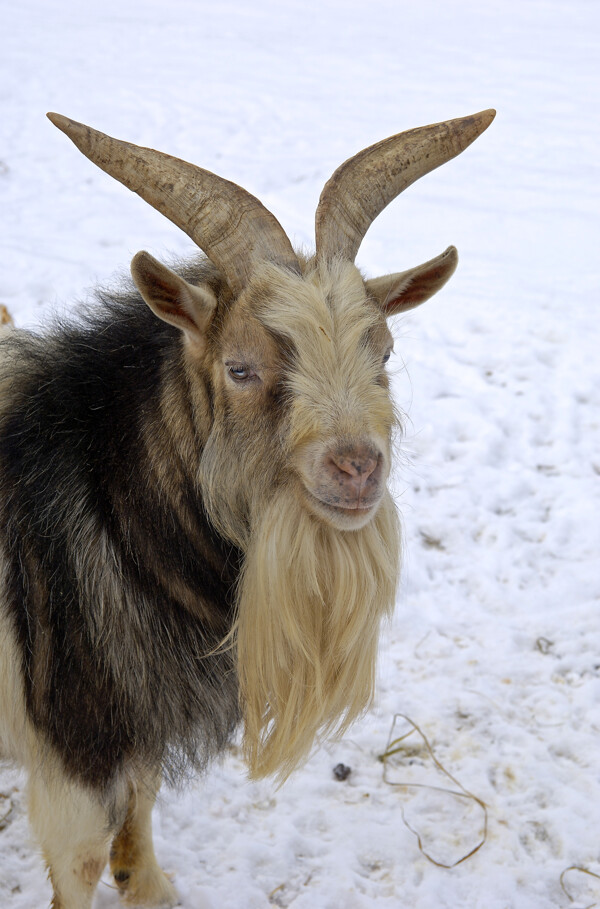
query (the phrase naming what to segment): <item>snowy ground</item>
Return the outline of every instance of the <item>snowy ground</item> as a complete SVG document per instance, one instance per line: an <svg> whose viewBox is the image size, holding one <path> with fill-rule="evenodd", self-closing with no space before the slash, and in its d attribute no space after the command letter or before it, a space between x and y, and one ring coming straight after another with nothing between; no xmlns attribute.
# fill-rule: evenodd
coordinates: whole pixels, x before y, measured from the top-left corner
<svg viewBox="0 0 600 909"><path fill-rule="evenodd" d="M574 865L600 873L600 358L598 211L600 8L596 0L419 0L276 2L272 1L105 0L100 4L7 0L1 6L0 107L0 297L21 325L39 325L55 307L68 307L96 281L109 278L143 247L159 256L190 251L191 243L165 220L86 161L43 115L53 109L122 138L160 148L240 182L273 210L297 244L313 244L313 214L322 184L341 161L367 144L403 129L496 106L498 119L470 150L413 187L378 219L359 252L358 262L369 275L407 268L456 243L462 265L443 293L397 325L397 400L408 413L406 440L396 483L406 526L405 572L396 617L383 645L377 701L369 715L339 744L323 747L283 789L248 783L235 752L183 794L164 792L156 818L157 850L164 866L174 872L185 909L262 909L271 905L301 909L546 909L600 905L600 880L572 869ZM379 762L395 713L407 714L422 729L447 771L488 806L488 839L478 853L450 870L428 861L402 817L421 834L423 850L448 866L475 847L482 831L479 806L440 792L389 786ZM43 908L51 896L40 856L29 839L19 775L0 771L0 905L5 909ZM454 789L413 734L388 778ZM119 901L106 876L97 896L97 909L114 909ZM338 783L331 770L339 761L353 768L350 778Z"/></svg>

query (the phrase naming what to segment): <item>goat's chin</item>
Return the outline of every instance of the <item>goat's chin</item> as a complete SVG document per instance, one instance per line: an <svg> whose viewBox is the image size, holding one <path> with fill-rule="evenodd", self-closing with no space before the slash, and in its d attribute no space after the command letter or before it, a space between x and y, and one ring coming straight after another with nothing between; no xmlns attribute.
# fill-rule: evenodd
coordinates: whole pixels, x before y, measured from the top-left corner
<svg viewBox="0 0 600 909"><path fill-rule="evenodd" d="M245 722L244 751L253 778L276 773L282 780L309 755L316 735L339 735L369 706L373 692L380 623L393 609L399 562L399 529L395 507L387 491L361 528L354 523L350 534L339 524L349 516L326 521L307 508L295 489L281 488L254 523L239 589L236 640L240 693Z"/></svg>

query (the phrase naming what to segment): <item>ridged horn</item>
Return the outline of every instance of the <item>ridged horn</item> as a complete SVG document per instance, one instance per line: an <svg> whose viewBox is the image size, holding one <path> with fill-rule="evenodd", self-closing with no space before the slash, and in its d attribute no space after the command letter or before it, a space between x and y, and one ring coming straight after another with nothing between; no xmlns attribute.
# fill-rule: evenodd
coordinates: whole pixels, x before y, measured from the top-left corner
<svg viewBox="0 0 600 909"><path fill-rule="evenodd" d="M341 165L327 182L321 194L316 214L316 242L317 258L325 260L338 255L353 262L370 224L390 202L413 182L456 156L471 144L490 124L496 113L490 109L470 116L414 129L392 136L365 149Z"/></svg>
<svg viewBox="0 0 600 909"><path fill-rule="evenodd" d="M237 293L246 285L259 262L269 261L300 272L299 263L289 240L276 218L251 194L239 186L199 167L158 151L117 140L87 126L55 113L47 113L48 119L69 137L81 152L100 168L136 193L186 233L223 273L233 291Z"/></svg>

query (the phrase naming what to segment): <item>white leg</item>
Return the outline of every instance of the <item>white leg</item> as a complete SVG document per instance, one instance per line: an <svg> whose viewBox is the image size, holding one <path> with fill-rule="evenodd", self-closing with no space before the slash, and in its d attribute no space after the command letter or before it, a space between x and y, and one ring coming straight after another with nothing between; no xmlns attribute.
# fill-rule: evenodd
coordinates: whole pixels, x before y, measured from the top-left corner
<svg viewBox="0 0 600 909"><path fill-rule="evenodd" d="M51 776L32 775L29 784L29 818L35 834L42 847L53 889L52 909L90 909L97 884L109 857L110 835L107 811L89 792L57 772Z"/></svg>

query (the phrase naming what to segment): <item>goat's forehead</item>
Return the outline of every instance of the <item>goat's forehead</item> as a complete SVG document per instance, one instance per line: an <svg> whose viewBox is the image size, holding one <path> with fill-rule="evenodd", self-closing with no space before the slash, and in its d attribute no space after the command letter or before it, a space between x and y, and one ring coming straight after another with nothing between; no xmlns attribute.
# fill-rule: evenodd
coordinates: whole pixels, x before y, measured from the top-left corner
<svg viewBox="0 0 600 909"><path fill-rule="evenodd" d="M367 296L363 280L357 268L350 263L339 262L329 267L310 269L302 277L268 264L234 306L223 340L238 344L243 340L251 347L263 348L268 345L264 334L285 339L300 354L310 350L313 356L320 349L326 357L350 352L370 337L377 343L385 343L390 337L383 314Z"/></svg>

